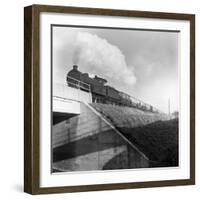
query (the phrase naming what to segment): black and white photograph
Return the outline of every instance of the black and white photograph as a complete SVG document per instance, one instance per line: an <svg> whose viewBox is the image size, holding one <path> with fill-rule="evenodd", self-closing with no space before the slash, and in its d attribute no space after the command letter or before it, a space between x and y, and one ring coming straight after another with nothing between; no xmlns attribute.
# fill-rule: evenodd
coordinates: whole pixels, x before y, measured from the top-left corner
<svg viewBox="0 0 200 200"><path fill-rule="evenodd" d="M195 185L195 179L195 18L195 14L163 12L95 8L47 5L32 5L24 8L24 79L24 191L31 194L69 193L76 192L141 188L186 185Z"/></svg>
<svg viewBox="0 0 200 200"><path fill-rule="evenodd" d="M51 57L52 83L51 104L52 115L51 142L52 154L51 165L52 173L105 170L117 170L143 168L179 167L179 142L178 138L179 116L179 65L178 61L179 51L179 31L161 30L111 28L99 27L51 25Z"/></svg>

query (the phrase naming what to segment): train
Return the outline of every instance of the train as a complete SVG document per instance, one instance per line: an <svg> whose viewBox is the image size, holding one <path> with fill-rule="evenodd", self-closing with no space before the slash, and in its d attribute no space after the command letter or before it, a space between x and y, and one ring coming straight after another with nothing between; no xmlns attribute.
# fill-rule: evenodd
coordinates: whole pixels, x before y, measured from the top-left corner
<svg viewBox="0 0 200 200"><path fill-rule="evenodd" d="M90 77L88 73L83 73L78 70L78 65L73 65L73 68L67 73L66 80L68 86L76 88L87 92L91 92L92 96L92 102L97 103L112 104L121 106L125 106L137 108L139 109L157 113L159 110L150 105L143 102L142 101L127 94L118 90L111 86L107 85L107 80L96 75L92 78Z"/></svg>

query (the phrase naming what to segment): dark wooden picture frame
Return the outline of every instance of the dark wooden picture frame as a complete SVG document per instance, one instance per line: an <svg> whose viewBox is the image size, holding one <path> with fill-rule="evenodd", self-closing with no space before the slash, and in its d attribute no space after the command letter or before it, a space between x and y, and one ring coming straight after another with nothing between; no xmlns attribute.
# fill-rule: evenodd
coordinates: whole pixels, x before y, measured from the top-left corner
<svg viewBox="0 0 200 200"><path fill-rule="evenodd" d="M185 14L138 11L117 10L89 8L69 7L43 5L33 5L31 6L25 7L24 12L24 191L31 194L40 194L55 193L74 192L93 191L104 190L138 188L157 187L165 186L188 185L195 184L195 16L191 14ZM144 18L184 20L189 21L190 25L190 177L187 179L140 182L103 184L74 186L52 187L40 187L40 111L40 81L39 77L40 73L40 34L39 36L40 28L40 12L57 13L67 13L107 16L137 17Z"/></svg>

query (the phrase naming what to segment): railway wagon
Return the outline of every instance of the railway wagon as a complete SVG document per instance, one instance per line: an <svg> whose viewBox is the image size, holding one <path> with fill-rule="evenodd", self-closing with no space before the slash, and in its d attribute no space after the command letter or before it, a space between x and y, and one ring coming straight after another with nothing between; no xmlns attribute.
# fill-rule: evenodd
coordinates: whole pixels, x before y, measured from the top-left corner
<svg viewBox="0 0 200 200"><path fill-rule="evenodd" d="M84 91L91 92L92 96L92 101L98 103L106 103L120 105L138 108L142 110L146 110L152 112L158 112L158 110L154 108L154 107L143 102L123 92L119 91L116 89L106 84L107 80L97 76L96 75L92 78L90 77L88 73L83 73L78 70L78 66L74 65L72 70L69 71L66 79L67 83L70 87L74 87Z"/></svg>

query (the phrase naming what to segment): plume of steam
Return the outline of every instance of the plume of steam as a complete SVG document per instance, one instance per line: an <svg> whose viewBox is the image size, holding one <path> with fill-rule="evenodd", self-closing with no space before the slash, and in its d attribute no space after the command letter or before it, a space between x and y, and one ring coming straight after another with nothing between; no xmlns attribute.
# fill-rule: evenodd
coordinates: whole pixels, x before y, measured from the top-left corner
<svg viewBox="0 0 200 200"><path fill-rule="evenodd" d="M133 67L129 66L127 66L125 59L125 57L121 51L118 47L111 44L106 40L96 35L84 32L78 32L75 43L74 53L73 56L73 60L74 64L78 64L81 68L82 65L86 71L87 69L89 73L98 73L98 75L109 77L115 81L115 82L119 82L131 85L135 84L136 80L135 73L134 75Z"/></svg>

